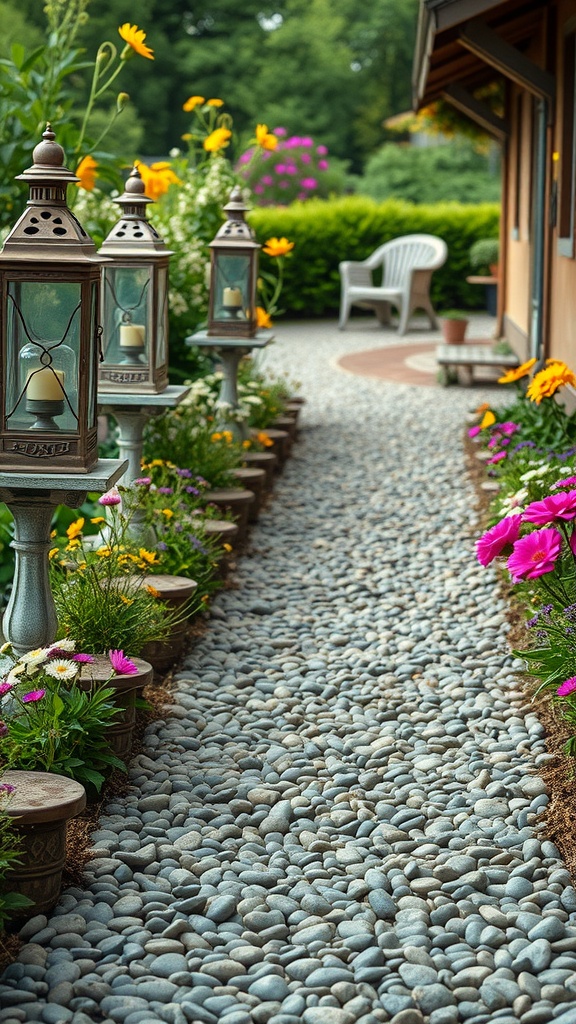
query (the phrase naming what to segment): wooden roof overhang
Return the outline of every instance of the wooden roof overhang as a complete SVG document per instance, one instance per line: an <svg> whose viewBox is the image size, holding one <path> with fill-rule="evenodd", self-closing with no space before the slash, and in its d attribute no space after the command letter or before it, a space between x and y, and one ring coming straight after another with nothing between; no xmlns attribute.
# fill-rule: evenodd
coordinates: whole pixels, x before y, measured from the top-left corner
<svg viewBox="0 0 576 1024"><path fill-rule="evenodd" d="M413 75L413 104L415 110L441 98L447 100L470 116L497 138L505 138L509 131L506 123L473 97L474 90L491 82L502 73L537 95L552 101L554 94L554 78L523 55L531 39L541 34L546 4L545 0L421 0Z"/></svg>

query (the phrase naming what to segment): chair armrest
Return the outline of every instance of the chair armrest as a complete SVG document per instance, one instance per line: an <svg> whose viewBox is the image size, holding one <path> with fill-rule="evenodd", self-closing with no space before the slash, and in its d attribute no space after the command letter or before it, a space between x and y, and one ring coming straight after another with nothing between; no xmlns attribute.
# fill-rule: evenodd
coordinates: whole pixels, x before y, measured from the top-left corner
<svg viewBox="0 0 576 1024"><path fill-rule="evenodd" d="M340 275L344 286L372 286L372 281L371 271L367 266L367 261L344 261L339 264Z"/></svg>

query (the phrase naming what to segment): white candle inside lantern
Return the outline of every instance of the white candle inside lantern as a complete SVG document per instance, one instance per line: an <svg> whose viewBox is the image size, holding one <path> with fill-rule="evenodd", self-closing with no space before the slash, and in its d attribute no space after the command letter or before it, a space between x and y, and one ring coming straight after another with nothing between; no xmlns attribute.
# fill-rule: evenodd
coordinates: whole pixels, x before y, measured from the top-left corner
<svg viewBox="0 0 576 1024"><path fill-rule="evenodd" d="M144 347L145 341L145 326L136 324L120 325L120 348L140 348Z"/></svg>
<svg viewBox="0 0 576 1024"><path fill-rule="evenodd" d="M33 372L28 375L26 387L26 395L28 400L39 401L62 401L64 398L64 383L65 375L63 371L55 370L49 367L44 367Z"/></svg>
<svg viewBox="0 0 576 1024"><path fill-rule="evenodd" d="M242 307L242 293L239 287L228 287L223 289L223 305L230 307Z"/></svg>

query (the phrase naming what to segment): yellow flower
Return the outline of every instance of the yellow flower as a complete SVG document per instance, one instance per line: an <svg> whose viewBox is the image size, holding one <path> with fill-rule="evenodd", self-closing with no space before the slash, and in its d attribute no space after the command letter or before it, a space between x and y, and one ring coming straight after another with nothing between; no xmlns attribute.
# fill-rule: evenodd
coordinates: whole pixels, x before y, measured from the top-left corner
<svg viewBox="0 0 576 1024"><path fill-rule="evenodd" d="M152 585L148 585L146 588L147 592L151 594L154 598L160 598L161 596L160 591L159 591L154 587Z"/></svg>
<svg viewBox="0 0 576 1024"><path fill-rule="evenodd" d="M197 106L202 105L206 102L204 97L200 96L190 96L185 102L182 109L186 112L191 112Z"/></svg>
<svg viewBox="0 0 576 1024"><path fill-rule="evenodd" d="M148 465L148 468L163 467L165 464L164 460L157 459L153 459Z"/></svg>
<svg viewBox="0 0 576 1024"><path fill-rule="evenodd" d="M263 252L272 257L277 257L285 255L293 249L295 243L291 242L285 237L280 238L272 237L266 241L263 247Z"/></svg>
<svg viewBox="0 0 576 1024"><path fill-rule="evenodd" d="M491 410L485 411L485 413L480 423L480 429L483 430L491 426L496 422L496 418L494 414Z"/></svg>
<svg viewBox="0 0 576 1024"><path fill-rule="evenodd" d="M170 509L166 508L161 510L162 514L168 519L172 518L174 516L174 512Z"/></svg>
<svg viewBox="0 0 576 1024"><path fill-rule="evenodd" d="M81 187L88 191L93 191L96 181L96 171L98 164L91 155L86 155L80 162L76 170L76 174L81 180L76 183L77 187Z"/></svg>
<svg viewBox="0 0 576 1024"><path fill-rule="evenodd" d="M50 539L54 539L57 535L57 530L55 529L50 532Z"/></svg>
<svg viewBox="0 0 576 1024"><path fill-rule="evenodd" d="M97 517L91 518L91 523L95 525L99 525L106 522L106 521L105 517L99 516Z"/></svg>
<svg viewBox="0 0 576 1024"><path fill-rule="evenodd" d="M552 397L559 388L568 384L576 387L576 376L562 361L552 361L544 369L535 374L526 392L528 398L538 404L546 397Z"/></svg>
<svg viewBox="0 0 576 1024"><path fill-rule="evenodd" d="M85 522L84 518L80 517L79 519L70 524L66 531L69 540L73 540L81 534Z"/></svg>
<svg viewBox="0 0 576 1024"><path fill-rule="evenodd" d="M69 542L66 546L65 550L67 551L71 551L76 549L76 548L80 547L80 540L76 539L73 539L69 541Z"/></svg>
<svg viewBox="0 0 576 1024"><path fill-rule="evenodd" d="M129 606L134 603L134 599L133 598L129 598L124 595L120 594L119 596L122 603L123 603L128 606Z"/></svg>
<svg viewBox="0 0 576 1024"><path fill-rule="evenodd" d="M146 33L142 30L138 29L138 25L131 25L128 21L118 28L119 34L127 45L122 55L124 59L128 56L127 49L129 47L141 56L154 60L153 50L148 47L145 43Z"/></svg>
<svg viewBox="0 0 576 1024"><path fill-rule="evenodd" d="M262 148L270 151L275 150L278 144L278 137L269 132L267 125L263 124L258 124L256 127L256 143Z"/></svg>
<svg viewBox="0 0 576 1024"><path fill-rule="evenodd" d="M233 435L230 431L226 430L222 432L222 437L228 444L232 443L233 439Z"/></svg>
<svg viewBox="0 0 576 1024"><path fill-rule="evenodd" d="M108 557L112 554L112 549L108 546L102 546L95 551L96 555L103 558Z"/></svg>
<svg viewBox="0 0 576 1024"><path fill-rule="evenodd" d="M207 99L207 105L212 107L219 108L224 105L224 100L217 98Z"/></svg>
<svg viewBox="0 0 576 1024"><path fill-rule="evenodd" d="M220 127L211 132L204 140L203 145L204 149L208 152L218 152L219 150L228 146L232 133L228 128Z"/></svg>
<svg viewBox="0 0 576 1024"><path fill-rule="evenodd" d="M270 438L265 432L262 431L257 434L257 441L265 447L269 447L273 446L273 442Z"/></svg>
<svg viewBox="0 0 576 1024"><path fill-rule="evenodd" d="M148 564L155 564L158 560L156 553L147 550L143 548L139 548L139 556L141 560Z"/></svg>
<svg viewBox="0 0 576 1024"><path fill-rule="evenodd" d="M498 379L498 383L506 384L514 382L528 375L530 371L537 361L536 358L532 358L519 366L508 371L500 378Z"/></svg>
<svg viewBox="0 0 576 1024"><path fill-rule="evenodd" d="M57 554L58 554L59 550L57 547L52 549L48 552L48 556L51 561Z"/></svg>
<svg viewBox="0 0 576 1024"><path fill-rule="evenodd" d="M263 307L257 306L256 309L256 313L257 327L259 328L268 329L272 327L272 320L270 315Z"/></svg>
<svg viewBox="0 0 576 1024"><path fill-rule="evenodd" d="M223 436L221 432L216 432L211 435L211 441L215 443L222 440Z"/></svg>
<svg viewBox="0 0 576 1024"><path fill-rule="evenodd" d="M247 439L243 441L242 442L242 448L247 450L251 448L252 444L251 440Z"/></svg>
<svg viewBox="0 0 576 1024"><path fill-rule="evenodd" d="M229 543L225 542L222 546L227 553L230 553L233 549L231 545Z"/></svg>
<svg viewBox="0 0 576 1024"><path fill-rule="evenodd" d="M136 165L139 171L145 186L145 192L148 197L154 201L167 192L171 184L181 184L181 179L179 179L171 167L170 162L158 162L148 165L136 160Z"/></svg>

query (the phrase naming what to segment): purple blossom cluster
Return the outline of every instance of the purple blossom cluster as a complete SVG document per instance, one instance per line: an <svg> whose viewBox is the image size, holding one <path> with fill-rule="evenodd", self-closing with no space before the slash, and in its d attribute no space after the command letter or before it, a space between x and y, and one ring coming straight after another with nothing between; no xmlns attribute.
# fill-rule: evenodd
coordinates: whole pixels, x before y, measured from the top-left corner
<svg viewBox="0 0 576 1024"><path fill-rule="evenodd" d="M260 205L286 205L296 200L303 201L315 196L327 194L326 173L329 168L327 147L321 144L317 145L311 136L288 136L286 128L278 127L271 132L280 140L274 150L249 149L238 160L237 169L244 177Z"/></svg>

